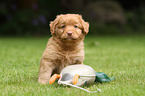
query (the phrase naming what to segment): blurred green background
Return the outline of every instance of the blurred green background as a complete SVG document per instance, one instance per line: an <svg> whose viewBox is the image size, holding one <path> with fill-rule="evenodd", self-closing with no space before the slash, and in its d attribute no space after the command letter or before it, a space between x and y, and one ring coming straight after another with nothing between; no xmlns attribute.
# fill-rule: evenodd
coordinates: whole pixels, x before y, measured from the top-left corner
<svg viewBox="0 0 145 96"><path fill-rule="evenodd" d="M116 35L137 34L144 34L145 32L145 0L1 0L0 3L0 36L30 36L39 37L43 36L50 35L49 28L49 22L54 20L56 16L56 15L70 13L74 13L81 14L85 20L86 22L87 20L90 24L90 30L89 34L92 35Z"/></svg>

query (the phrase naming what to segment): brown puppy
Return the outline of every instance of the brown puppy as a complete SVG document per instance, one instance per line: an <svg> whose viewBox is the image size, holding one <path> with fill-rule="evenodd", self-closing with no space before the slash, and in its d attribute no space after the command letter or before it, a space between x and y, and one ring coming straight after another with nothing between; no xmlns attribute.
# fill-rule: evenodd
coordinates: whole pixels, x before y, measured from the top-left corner
<svg viewBox="0 0 145 96"><path fill-rule="evenodd" d="M69 65L78 64L83 64L84 56L84 45L83 41L86 34L88 33L89 29L89 23L84 21L82 18L82 16L77 14L68 14L64 15L61 15L57 16L55 20L52 22L50 22L50 29L52 36L49 40L47 44L46 48L42 56L40 64L39 73L39 77L38 81L42 84L47 84L50 77L53 73L57 73L59 74L61 70L65 67Z"/></svg>

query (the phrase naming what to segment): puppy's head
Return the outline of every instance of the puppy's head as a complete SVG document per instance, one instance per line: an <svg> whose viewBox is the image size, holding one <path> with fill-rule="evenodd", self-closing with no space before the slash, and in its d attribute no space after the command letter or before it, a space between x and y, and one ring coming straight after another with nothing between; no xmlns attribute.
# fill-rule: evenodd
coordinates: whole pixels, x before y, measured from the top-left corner
<svg viewBox="0 0 145 96"><path fill-rule="evenodd" d="M52 35L57 37L58 38L62 40L66 40L71 41L79 39L83 36L87 34L89 30L89 23L84 21L82 18L82 16L77 14L68 14L64 15L58 15L54 21L50 22L50 30Z"/></svg>

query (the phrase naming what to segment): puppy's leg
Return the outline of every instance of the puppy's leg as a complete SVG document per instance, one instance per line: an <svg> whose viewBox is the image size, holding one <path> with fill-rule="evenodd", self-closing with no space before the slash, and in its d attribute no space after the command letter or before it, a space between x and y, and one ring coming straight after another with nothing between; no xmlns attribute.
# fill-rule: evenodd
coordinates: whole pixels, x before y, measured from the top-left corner
<svg viewBox="0 0 145 96"><path fill-rule="evenodd" d="M39 77L38 82L40 82L42 84L47 84L49 79L50 79L53 69L54 69L53 66L52 62L44 61L46 60L41 60L39 72Z"/></svg>

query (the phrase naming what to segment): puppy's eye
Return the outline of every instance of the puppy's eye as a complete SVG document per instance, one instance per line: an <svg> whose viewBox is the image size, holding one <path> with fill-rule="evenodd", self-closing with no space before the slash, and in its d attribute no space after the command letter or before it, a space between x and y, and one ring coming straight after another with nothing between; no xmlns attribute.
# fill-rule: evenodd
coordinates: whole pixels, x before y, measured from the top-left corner
<svg viewBox="0 0 145 96"><path fill-rule="evenodd" d="M62 28L65 28L67 26L63 25Z"/></svg>
<svg viewBox="0 0 145 96"><path fill-rule="evenodd" d="M79 27L75 25L74 27L77 28Z"/></svg>

